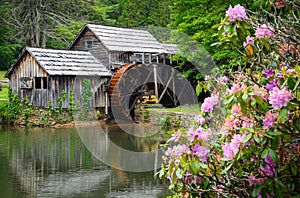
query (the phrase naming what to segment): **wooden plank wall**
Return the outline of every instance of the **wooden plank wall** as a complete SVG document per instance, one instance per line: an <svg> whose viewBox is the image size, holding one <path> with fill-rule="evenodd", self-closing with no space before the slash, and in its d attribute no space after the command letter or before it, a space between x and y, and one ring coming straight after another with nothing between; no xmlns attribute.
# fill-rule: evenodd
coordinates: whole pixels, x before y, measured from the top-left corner
<svg viewBox="0 0 300 198"><path fill-rule="evenodd" d="M51 85L50 90L51 96L50 98L54 107L57 107L58 105L56 98L61 97L62 99L62 94L61 94L63 90L67 92L67 97L65 101L63 101L63 108L68 108L69 106L69 99L70 91L73 90L74 95L75 105L77 105L81 106L82 100L82 96L83 90L82 81L87 78L91 80L91 90L93 94L90 103L91 107L105 107L105 85L109 80L109 78L99 77L87 77L65 76L52 76L50 77Z"/></svg>
<svg viewBox="0 0 300 198"><path fill-rule="evenodd" d="M12 72L10 76L10 86L12 89L13 93L18 94L20 99L21 100L25 98L26 96L32 102L34 106L46 106L48 102L48 93L47 89L35 89L21 88L20 79L20 78L25 77L47 77L48 74L42 69L32 56L28 53L26 54L25 54L16 67ZM33 87L35 86L33 82Z"/></svg>
<svg viewBox="0 0 300 198"><path fill-rule="evenodd" d="M73 76L49 76L35 60L30 54L26 54L20 61L16 68L12 72L10 76L10 85L14 93L19 95L20 100L22 100L26 97L31 101L34 106L47 107L49 101L52 101L52 104L54 107L58 107L57 101L57 97L62 97L62 91L65 90L67 94L67 97L65 101L63 101L63 108L67 108L69 105L69 98L70 90L74 90L75 105L77 100L81 105L82 89L82 80L85 78ZM91 79L91 84L93 95L91 98L91 107L105 107L105 83L109 83L108 82L110 78L104 77L94 76L96 77L85 77ZM47 89L35 89L35 83L33 83L32 89L25 88L21 88L20 79L20 78L24 77L32 77L33 79L36 77L47 77Z"/></svg>
<svg viewBox="0 0 300 198"><path fill-rule="evenodd" d="M90 30L86 30L73 46L71 49L76 50L87 50L91 52L96 58L102 62L102 64L108 68L110 68L109 56L109 52L102 43ZM86 41L93 41L93 48L89 49L86 48Z"/></svg>

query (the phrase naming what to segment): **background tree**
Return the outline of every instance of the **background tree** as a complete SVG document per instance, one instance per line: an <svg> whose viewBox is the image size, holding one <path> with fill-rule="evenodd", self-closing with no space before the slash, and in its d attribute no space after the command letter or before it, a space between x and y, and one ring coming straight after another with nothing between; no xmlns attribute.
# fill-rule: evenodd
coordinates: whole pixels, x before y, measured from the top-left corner
<svg viewBox="0 0 300 198"><path fill-rule="evenodd" d="M225 12L230 5L234 5L239 4L244 5L248 7L253 7L253 2L242 0L229 0L225 1L219 0L212 1L208 0L195 0L191 1L177 0L173 0L170 9L170 20L169 27L180 31L185 33L190 36L196 40L208 50L208 52L212 55L214 60L219 67L226 67L229 65L235 65L240 59L238 53L228 48L221 49L210 45L218 41L219 38L212 36L216 34L217 30L212 28L213 25L218 23L221 19L225 17Z"/></svg>
<svg viewBox="0 0 300 198"><path fill-rule="evenodd" d="M118 19L118 25L126 27L145 27L150 25L151 26L161 26L165 27L169 22L170 15L169 8L170 3L171 5L171 0L122 0L124 1L120 1L120 5L121 13L120 17Z"/></svg>

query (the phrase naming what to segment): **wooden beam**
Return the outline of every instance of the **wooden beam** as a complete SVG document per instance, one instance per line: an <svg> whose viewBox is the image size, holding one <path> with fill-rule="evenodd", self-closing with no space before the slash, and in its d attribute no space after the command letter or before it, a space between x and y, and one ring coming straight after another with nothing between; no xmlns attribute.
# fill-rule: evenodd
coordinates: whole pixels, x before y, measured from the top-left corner
<svg viewBox="0 0 300 198"><path fill-rule="evenodd" d="M167 90L170 83L173 78L174 74L175 74L173 70L172 69L172 74L164 88L163 92L161 94L158 100L158 102L160 102L163 96ZM174 90L173 94L175 92Z"/></svg>
<svg viewBox="0 0 300 198"><path fill-rule="evenodd" d="M142 53L142 63L145 64L145 53Z"/></svg>
<svg viewBox="0 0 300 198"><path fill-rule="evenodd" d="M158 97L158 89L157 74L157 65L153 64L154 79L155 87L155 93L157 99Z"/></svg>

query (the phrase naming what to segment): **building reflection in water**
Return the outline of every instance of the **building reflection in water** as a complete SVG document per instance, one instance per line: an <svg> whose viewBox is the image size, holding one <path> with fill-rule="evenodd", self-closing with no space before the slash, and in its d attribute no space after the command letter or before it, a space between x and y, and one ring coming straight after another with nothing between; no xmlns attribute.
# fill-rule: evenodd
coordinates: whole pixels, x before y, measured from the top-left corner
<svg viewBox="0 0 300 198"><path fill-rule="evenodd" d="M138 173L126 172L121 169L127 163L124 159L123 153L111 146L111 142L124 148L133 151L151 151L158 152L158 141L154 140L158 137L144 138L136 138L121 131L116 127L107 127L105 133L99 133L95 127L85 128L85 137L89 137L89 142L87 147L79 137L75 128L61 129L29 129L22 131L7 132L8 137L8 155L10 163L10 171L20 187L22 193L22 197L70 197L79 196L92 197L96 196L101 197L114 197L123 195L127 197L133 196L156 197L165 190L154 176L154 171ZM107 157L114 168L110 168L96 158L101 155ZM159 160L153 158L151 167L156 167ZM146 161L140 161L138 165L142 165L149 163L149 158L145 158ZM94 149L90 150L92 144Z"/></svg>

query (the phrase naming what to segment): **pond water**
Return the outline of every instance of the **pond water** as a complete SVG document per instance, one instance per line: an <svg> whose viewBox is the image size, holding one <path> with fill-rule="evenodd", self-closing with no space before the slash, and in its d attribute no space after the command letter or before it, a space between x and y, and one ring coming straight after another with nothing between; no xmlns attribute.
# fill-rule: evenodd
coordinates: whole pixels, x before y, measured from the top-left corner
<svg viewBox="0 0 300 198"><path fill-rule="evenodd" d="M91 150L82 139L77 128L62 128L58 129L48 128L9 129L0 127L0 197L109 197L119 198L131 197L166 197L169 193L166 186L162 184L154 175L155 171L134 172L120 170L107 165L100 161L98 155L95 156ZM107 125L105 128L105 137L98 142L101 148L109 141L129 150L138 151L143 150L147 152L158 145L158 137L143 138L136 137L123 132L120 128L115 125ZM125 164L119 160L120 154L113 150L113 146L105 145L105 152L113 156L110 162L116 164ZM97 131L97 126L84 127L87 134L91 131ZM99 131L95 133L99 136Z"/></svg>

